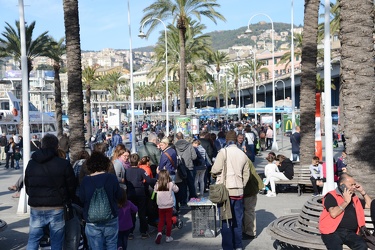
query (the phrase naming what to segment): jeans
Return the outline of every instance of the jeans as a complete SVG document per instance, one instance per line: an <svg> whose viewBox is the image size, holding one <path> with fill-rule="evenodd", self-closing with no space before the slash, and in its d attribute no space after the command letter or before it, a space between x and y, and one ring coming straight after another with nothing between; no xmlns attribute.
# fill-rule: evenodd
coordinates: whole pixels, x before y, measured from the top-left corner
<svg viewBox="0 0 375 250"><path fill-rule="evenodd" d="M198 192L200 189L200 194L203 198L203 196L205 189L205 184L204 179L206 170L196 170L195 182L195 186L197 189Z"/></svg>
<svg viewBox="0 0 375 250"><path fill-rule="evenodd" d="M195 180L195 170L188 170L187 173L187 184L189 191L189 201L192 198L197 198L196 189L194 184Z"/></svg>
<svg viewBox="0 0 375 250"><path fill-rule="evenodd" d="M29 236L27 247L27 250L35 250L39 249L39 240L43 237L44 233L43 227L49 226L51 247L52 250L61 250L63 246L64 240L64 235L65 221L63 217L63 209L39 210L32 208L30 209Z"/></svg>
<svg viewBox="0 0 375 250"><path fill-rule="evenodd" d="M299 161L299 154L293 153L292 154L292 161Z"/></svg>
<svg viewBox="0 0 375 250"><path fill-rule="evenodd" d="M175 184L178 186L179 190L179 192L175 193L176 197L176 210L179 211L180 204L182 206L183 206L187 204L187 187L186 180L182 180L181 182Z"/></svg>
<svg viewBox="0 0 375 250"><path fill-rule="evenodd" d="M0 146L0 160L5 160L6 159L5 146Z"/></svg>
<svg viewBox="0 0 375 250"><path fill-rule="evenodd" d="M19 164L19 160L14 161L16 162L16 167L14 168L19 169L20 168Z"/></svg>
<svg viewBox="0 0 375 250"><path fill-rule="evenodd" d="M242 199L238 200L230 199L232 216L232 219L228 219L228 224L226 220L222 220L222 226L221 230L222 238L222 246L223 250L230 250L239 248L241 249L243 248L242 241L242 231L243 209L243 201Z"/></svg>
<svg viewBox="0 0 375 250"><path fill-rule="evenodd" d="M6 155L6 163L5 168L9 168L9 159L11 162L11 168L14 168L14 154L12 153L7 152Z"/></svg>
<svg viewBox="0 0 375 250"><path fill-rule="evenodd" d="M342 250L343 248L343 244L347 245L350 249L355 250L368 250L367 245L363 238L355 233L356 232L352 231L342 228L337 228L335 232L330 234L322 234L321 237L328 250Z"/></svg>
<svg viewBox="0 0 375 250"><path fill-rule="evenodd" d="M118 217L112 219L107 222L101 223L87 223L85 229L86 236L88 241L89 249L96 250L96 249L117 250L118 230Z"/></svg>

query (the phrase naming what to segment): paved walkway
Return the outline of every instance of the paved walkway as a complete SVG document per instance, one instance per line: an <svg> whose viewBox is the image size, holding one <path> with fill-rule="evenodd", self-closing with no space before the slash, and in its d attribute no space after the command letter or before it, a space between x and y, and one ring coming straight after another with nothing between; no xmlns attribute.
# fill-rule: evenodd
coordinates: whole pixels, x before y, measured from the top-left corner
<svg viewBox="0 0 375 250"><path fill-rule="evenodd" d="M18 203L18 199L12 197L13 192L8 191L7 187L15 184L22 170L7 170L3 168L4 164L0 165L0 219L5 220L9 226L4 231L0 232L0 249L8 250L13 249L26 249L28 234L29 215L25 214L21 215L17 214ZM291 193L280 193L274 198L269 198L263 195L258 195L258 201L256 209L257 223L257 238L251 241L244 241L244 249L273 249L274 240L267 234L266 228L270 222L281 216L295 213L299 213L304 203L311 197L311 193L306 193L299 197L295 191ZM150 233L151 238L142 240L139 234L135 234L135 239L129 242L128 249L176 249L182 250L186 249L195 249L216 250L221 249L221 237L220 235L215 238L192 238L192 222L190 209L182 211L181 218L184 224L182 229L176 228L172 230L172 235L175 240L170 243L166 243L164 237L160 245L157 245L153 242L156 235L156 230ZM258 172L262 172L266 162L264 159L268 152L263 152L263 157L257 157L255 164ZM279 142L280 153L290 156L290 147L289 138L285 136L284 143L284 148L281 148L281 142ZM337 148L334 153L336 158L341 149Z"/></svg>

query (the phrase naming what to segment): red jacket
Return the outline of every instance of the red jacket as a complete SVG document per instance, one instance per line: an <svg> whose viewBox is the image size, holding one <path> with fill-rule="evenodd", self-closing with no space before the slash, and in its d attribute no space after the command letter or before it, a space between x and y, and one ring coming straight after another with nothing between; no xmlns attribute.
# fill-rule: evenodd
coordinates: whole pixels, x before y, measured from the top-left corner
<svg viewBox="0 0 375 250"><path fill-rule="evenodd" d="M340 223L344 215L345 211L340 214L335 218L332 218L329 212L325 207L324 207L319 220L319 229L321 234L329 234L335 232L335 231ZM365 225L365 219L364 210L360 201L358 197L354 196L352 199L355 207L358 225L357 234L358 232L360 227ZM329 192L336 200L338 204L340 204L344 202L344 198L343 197L339 191L334 190Z"/></svg>

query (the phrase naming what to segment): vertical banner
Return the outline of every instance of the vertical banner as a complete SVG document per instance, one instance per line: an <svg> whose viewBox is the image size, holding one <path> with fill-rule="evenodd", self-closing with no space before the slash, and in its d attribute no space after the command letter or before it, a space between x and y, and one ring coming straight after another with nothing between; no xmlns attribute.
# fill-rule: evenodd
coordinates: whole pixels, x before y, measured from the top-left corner
<svg viewBox="0 0 375 250"><path fill-rule="evenodd" d="M199 119L197 118L192 118L191 121L191 133L192 135L196 135L199 134Z"/></svg>
<svg viewBox="0 0 375 250"><path fill-rule="evenodd" d="M315 154L322 162L322 145L321 130L320 126L321 122L320 111L320 98L321 94L320 93L316 93L316 105L315 124Z"/></svg>

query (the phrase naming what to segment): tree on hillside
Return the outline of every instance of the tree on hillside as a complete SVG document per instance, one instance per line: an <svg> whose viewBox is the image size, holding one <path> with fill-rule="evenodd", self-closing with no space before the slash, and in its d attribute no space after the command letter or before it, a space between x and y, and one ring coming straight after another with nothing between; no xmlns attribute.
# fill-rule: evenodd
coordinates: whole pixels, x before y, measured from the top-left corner
<svg viewBox="0 0 375 250"><path fill-rule="evenodd" d="M347 147L346 149L347 153L348 171L363 185L365 190L373 198L375 194L374 169L375 163L374 156L375 142L374 138L375 132L374 120L375 120L374 110L375 106L374 91L375 74L374 61L374 42L373 38L374 26L374 6L373 1L363 0L354 1L344 0L340 0L340 25L341 57L340 98L341 114L340 121L342 121L344 127Z"/></svg>
<svg viewBox="0 0 375 250"><path fill-rule="evenodd" d="M66 42L67 58L68 93L68 98L69 102L68 106L68 110L70 134L69 138L70 148L70 152L76 154L84 149L85 142L84 137L84 116L83 107L82 78L81 55L79 21L78 4L78 0L63 0L64 20ZM73 155L71 159L75 160L77 155Z"/></svg>
<svg viewBox="0 0 375 250"><path fill-rule="evenodd" d="M186 47L186 32L188 25L188 19L194 16L200 21L202 15L203 16L208 18L216 24L216 19L225 20L225 18L218 12L215 9L220 7L216 0L197 0L191 1L169 0L155 0L155 2L143 10L145 14L141 21L141 24L146 21L146 25L150 26L148 33L155 29L156 26L160 24L160 21L151 18L158 18L162 20L173 19L172 23L179 29L180 55L180 103L180 115L186 115L186 60L186 55L185 51Z"/></svg>
<svg viewBox="0 0 375 250"><path fill-rule="evenodd" d="M50 36L51 46L51 47L48 52L49 52L48 57L52 59L53 59L54 63L53 62L54 77L55 99L55 114L57 125L57 135L59 139L63 134L62 117L62 112L61 89L61 83L59 73L60 75L60 70L62 63L62 56L66 54L66 47L64 43L64 38L62 38L58 41L56 41L51 37Z"/></svg>
<svg viewBox="0 0 375 250"><path fill-rule="evenodd" d="M318 20L320 0L305 0L304 27L302 45L302 70L300 92L300 110L301 132L301 143L300 149L301 155L300 160L302 165L309 165L311 162L311 157L315 155L315 109L316 105L315 100L316 89L317 57L317 47L318 25Z"/></svg>

